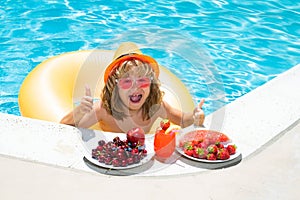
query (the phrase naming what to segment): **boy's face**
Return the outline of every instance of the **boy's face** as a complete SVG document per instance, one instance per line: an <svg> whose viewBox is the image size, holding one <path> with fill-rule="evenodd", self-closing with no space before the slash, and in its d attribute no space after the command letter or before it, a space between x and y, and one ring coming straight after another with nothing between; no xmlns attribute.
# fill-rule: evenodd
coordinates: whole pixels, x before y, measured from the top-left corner
<svg viewBox="0 0 300 200"><path fill-rule="evenodd" d="M139 110L145 102L150 92L150 88L151 82L150 78L143 75L141 75L137 74L135 69L133 68L121 78L118 81L119 95L124 105L130 109L128 110Z"/></svg>

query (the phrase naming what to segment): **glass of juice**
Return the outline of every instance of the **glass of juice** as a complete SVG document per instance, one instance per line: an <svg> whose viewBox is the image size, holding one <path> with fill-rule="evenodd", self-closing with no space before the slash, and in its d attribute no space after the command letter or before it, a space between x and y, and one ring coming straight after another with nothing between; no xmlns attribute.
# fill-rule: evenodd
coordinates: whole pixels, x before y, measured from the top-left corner
<svg viewBox="0 0 300 200"><path fill-rule="evenodd" d="M154 141L154 150L158 158L163 160L169 158L173 153L175 149L176 141L176 133L179 131L175 129L169 130L171 131L166 131L162 129L157 129L155 134Z"/></svg>

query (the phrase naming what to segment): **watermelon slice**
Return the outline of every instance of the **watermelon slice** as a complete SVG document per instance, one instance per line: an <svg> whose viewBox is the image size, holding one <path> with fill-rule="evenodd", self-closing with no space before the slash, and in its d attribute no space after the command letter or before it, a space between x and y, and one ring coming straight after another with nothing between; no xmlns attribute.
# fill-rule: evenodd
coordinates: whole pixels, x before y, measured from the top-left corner
<svg viewBox="0 0 300 200"><path fill-rule="evenodd" d="M227 143L231 141L229 137L223 133L217 131L211 130L194 130L183 135L179 140L179 147L183 147L183 145L187 142L198 141L206 143L206 145L213 144L218 143L216 142Z"/></svg>

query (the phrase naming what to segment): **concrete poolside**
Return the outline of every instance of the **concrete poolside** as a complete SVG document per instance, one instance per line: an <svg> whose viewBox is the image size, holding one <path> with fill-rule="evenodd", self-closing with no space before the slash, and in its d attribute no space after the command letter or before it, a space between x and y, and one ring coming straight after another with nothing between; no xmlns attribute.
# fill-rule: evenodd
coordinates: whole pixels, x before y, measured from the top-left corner
<svg viewBox="0 0 300 200"><path fill-rule="evenodd" d="M202 199L299 199L300 174L298 172L300 168L300 157L297 153L300 149L298 144L300 129L300 94L298 90L300 83L300 64L262 86L231 103L208 117L205 126L213 129L217 129L229 135L238 146L243 156L242 162L230 167L218 170L208 170L195 167L186 169L167 167L151 174L121 177L101 174L87 167L82 158L82 146L78 136L78 129L62 125L14 116L4 114L0 114L1 125L0 130L0 146L1 180L0 199L51 199L56 198L63 199L70 198L75 199L109 197L113 199L128 198L132 199L139 195L144 199L172 198L179 199L193 196ZM194 170L188 174L186 170Z"/></svg>
<svg viewBox="0 0 300 200"><path fill-rule="evenodd" d="M97 175L76 170L72 170L65 168L57 167L26 161L4 156L0 156L1 171L0 170L1 182L0 197L4 200L21 199L25 200L40 199L95 199L99 198L122 199L130 199L134 198L145 199L187 199L191 198L202 199L224 199L245 200L249 199L262 200L270 199L287 200L295 200L299 199L300 195L299 187L300 183L300 177L299 173L300 161L299 154L295 153L300 150L298 142L300 138L300 124L298 121L292 128L286 132L275 142L264 147L253 156L247 158L240 164L233 167L220 170L214 170L203 173L190 175L169 177L116 177Z"/></svg>

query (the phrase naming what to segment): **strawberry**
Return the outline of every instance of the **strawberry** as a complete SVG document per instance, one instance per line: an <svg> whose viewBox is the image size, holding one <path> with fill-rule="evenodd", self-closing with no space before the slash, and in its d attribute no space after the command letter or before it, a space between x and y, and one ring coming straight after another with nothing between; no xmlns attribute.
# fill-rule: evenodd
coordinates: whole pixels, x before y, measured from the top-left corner
<svg viewBox="0 0 300 200"><path fill-rule="evenodd" d="M189 150L193 150L193 147L192 142L185 142L183 146L183 148Z"/></svg>
<svg viewBox="0 0 300 200"><path fill-rule="evenodd" d="M196 147L193 152L193 157L202 159L206 158L207 154L207 151L206 150L202 148Z"/></svg>
<svg viewBox="0 0 300 200"><path fill-rule="evenodd" d="M231 144L226 147L226 148L228 151L230 155L232 155L236 153L236 150L237 146L235 144L231 145Z"/></svg>
<svg viewBox="0 0 300 200"><path fill-rule="evenodd" d="M208 146L207 149L208 152L214 154L216 154L218 150L218 147L214 144L212 144Z"/></svg>
<svg viewBox="0 0 300 200"><path fill-rule="evenodd" d="M192 150L194 151L193 152L192 157L199 158L200 158L196 148Z"/></svg>
<svg viewBox="0 0 300 200"><path fill-rule="evenodd" d="M215 144L220 150L220 148L224 148L224 145L220 142L216 142Z"/></svg>
<svg viewBox="0 0 300 200"><path fill-rule="evenodd" d="M193 156L193 152L194 153L192 149L184 149L184 153L189 156Z"/></svg>
<svg viewBox="0 0 300 200"><path fill-rule="evenodd" d="M206 159L209 160L216 160L217 159L215 154L211 153L207 154L207 155Z"/></svg>
<svg viewBox="0 0 300 200"><path fill-rule="evenodd" d="M193 156L193 149L192 142L185 142L183 146L184 153L189 156Z"/></svg>
<svg viewBox="0 0 300 200"><path fill-rule="evenodd" d="M217 155L217 159L222 160L226 160L230 158L230 156L228 150L225 148L222 148L218 149Z"/></svg>
<svg viewBox="0 0 300 200"><path fill-rule="evenodd" d="M161 128L166 131L170 126L170 121L167 119L163 119L162 121L161 119L160 126Z"/></svg>

